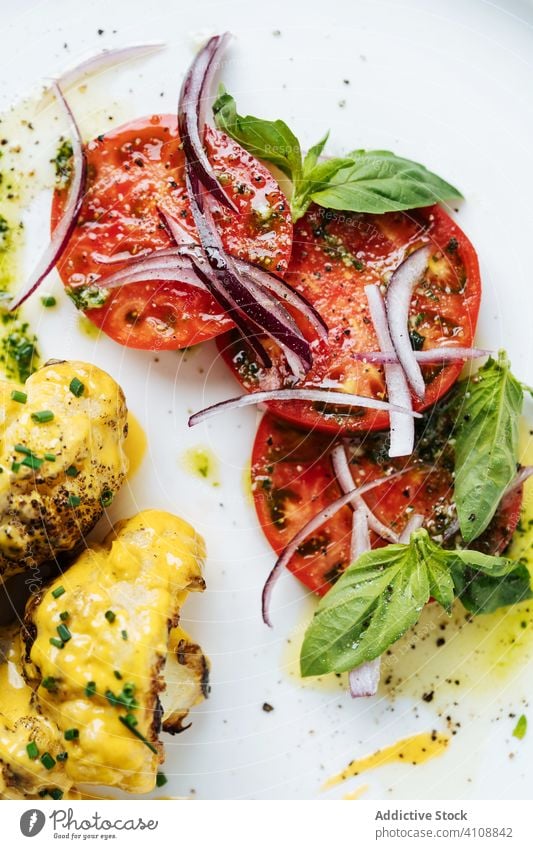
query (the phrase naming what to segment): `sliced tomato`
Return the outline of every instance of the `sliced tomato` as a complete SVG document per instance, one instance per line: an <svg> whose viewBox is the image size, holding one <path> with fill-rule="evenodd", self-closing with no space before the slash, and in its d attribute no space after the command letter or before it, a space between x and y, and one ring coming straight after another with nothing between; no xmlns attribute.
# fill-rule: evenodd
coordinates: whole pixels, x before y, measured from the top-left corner
<svg viewBox="0 0 533 849"><path fill-rule="evenodd" d="M88 169L87 189L77 226L58 265L58 270L65 285L77 291L102 276L125 267L128 258L171 246L173 241L162 224L158 206L171 213L181 224L185 241L197 239L184 181L184 161L175 116L154 114L97 137L86 146ZM212 210L225 247L234 256L252 261L280 274L286 273L292 245L292 223L287 201L273 177L264 166L221 132L207 127L205 141L209 158L226 191L239 208L239 215L217 205ZM112 292L104 306L87 311L88 318L119 343L137 348L154 349L179 349L207 340L232 327L233 323L208 294L183 284L150 281L126 286ZM55 190L52 211L52 229L60 217L66 199L66 190ZM112 256L120 261L111 264L104 262Z"/></svg>
<svg viewBox="0 0 533 849"><path fill-rule="evenodd" d="M331 465L330 454L336 440L334 436L321 432L305 432L267 412L260 423L252 453L252 484L255 507L263 532L276 553L280 553L306 523L342 494ZM420 450L410 459L390 460L387 455L386 436L374 433L349 442L350 465L355 485L361 485L403 468L408 468L404 475L366 493L365 500L378 519L400 534L413 512L424 516L424 525L432 537L441 543L455 519L453 500L453 460L450 447L434 444L430 460L427 445L420 443ZM326 592L349 564L352 521L352 509L347 505L301 545L287 566L305 586L321 596ZM507 546L518 522L523 490L517 489L504 501L489 528L472 546L487 553L499 553ZM371 530L371 544L373 548L387 544ZM447 545L455 544L456 540L448 540ZM429 439L426 428L424 443Z"/></svg>
<svg viewBox="0 0 533 849"><path fill-rule="evenodd" d="M409 252L426 242L432 244L433 252L425 278L413 294L410 312L411 341L418 350L453 344L470 347L474 337L481 294L479 267L474 248L455 222L438 206L413 211L380 215L342 213L313 206L295 226L293 251L286 279L315 305L330 328L328 342L316 346L313 368L299 386L335 386L339 389L373 398L387 398L383 367L354 359L354 352L379 350L364 290L367 284L387 284L391 274ZM298 425L336 432L354 432L387 428L388 414L361 408L349 415L340 407L321 407L314 403L295 401L290 404L276 402L268 405L278 415ZM292 385L291 375L281 354L266 342L275 366L267 372L258 367L245 343L231 332L220 339L219 345L225 359L248 392ZM460 362L440 367L423 367L427 390L423 403L414 402L415 409L423 409L435 403L452 385L461 371Z"/></svg>

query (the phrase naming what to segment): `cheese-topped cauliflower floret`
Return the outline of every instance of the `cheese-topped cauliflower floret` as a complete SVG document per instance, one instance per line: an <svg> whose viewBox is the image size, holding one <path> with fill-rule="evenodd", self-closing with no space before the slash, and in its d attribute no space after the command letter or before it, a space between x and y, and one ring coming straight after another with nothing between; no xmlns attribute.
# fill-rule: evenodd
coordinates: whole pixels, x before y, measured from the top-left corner
<svg viewBox="0 0 533 849"><path fill-rule="evenodd" d="M164 758L159 738L162 716L159 694L164 688L163 672L168 651L175 652L181 638L184 653L189 645L182 634L169 644L169 632L178 625L179 610L189 591L205 589L201 571L204 554L203 541L186 522L170 514L153 510L119 523L102 544L89 547L66 572L29 603L25 620L29 661L24 672L36 689L42 712L56 723L64 737L68 758L62 765L69 779L77 785L87 783L115 786L134 792L147 792L154 787L158 765ZM172 698L173 719L181 707L183 712L200 697L200 687L189 677L183 684L183 704ZM205 660L196 664L196 680L205 678Z"/></svg>
<svg viewBox="0 0 533 849"><path fill-rule="evenodd" d="M0 798L17 799L43 795L61 798L70 788L72 783L63 770L63 759L66 755L65 744L55 723L40 713L32 689L23 678L21 672L20 641L18 635L12 641L7 639L0 661Z"/></svg>
<svg viewBox="0 0 533 849"><path fill-rule="evenodd" d="M29 377L24 386L0 380L0 580L38 565L62 551L71 550L96 523L124 480L128 465L123 445L127 432L127 411L122 389L108 374L95 366L79 362L51 362Z"/></svg>

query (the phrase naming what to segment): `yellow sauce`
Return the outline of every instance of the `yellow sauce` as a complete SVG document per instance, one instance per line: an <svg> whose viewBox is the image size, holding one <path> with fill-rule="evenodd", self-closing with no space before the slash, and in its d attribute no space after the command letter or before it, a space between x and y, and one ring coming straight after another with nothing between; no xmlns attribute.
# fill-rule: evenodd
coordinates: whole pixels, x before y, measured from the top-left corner
<svg viewBox="0 0 533 849"><path fill-rule="evenodd" d="M91 339L98 339L101 334L101 330L83 314L79 314L77 317L77 322L79 331L84 335Z"/></svg>
<svg viewBox="0 0 533 849"><path fill-rule="evenodd" d="M357 800L368 791L369 785L364 784L360 786L353 791L344 795L343 798L345 800Z"/></svg>
<svg viewBox="0 0 533 849"><path fill-rule="evenodd" d="M341 783L349 778L356 776L365 771L396 762L418 765L444 753L449 743L449 736L441 734L427 732L400 740L390 746L386 747L360 759L351 761L343 771L327 780L321 790L327 790Z"/></svg>
<svg viewBox="0 0 533 849"><path fill-rule="evenodd" d="M136 473L143 461L147 447L147 440L146 435L140 423L133 413L129 409L128 414L128 436L125 443L125 452L129 461L129 465L128 478L131 478Z"/></svg>
<svg viewBox="0 0 533 849"><path fill-rule="evenodd" d="M191 447L185 451L181 458L181 462L185 470L189 473L208 482L213 486L218 487L220 484L218 480L218 475L219 465L216 456L208 449L199 445Z"/></svg>
<svg viewBox="0 0 533 849"><path fill-rule="evenodd" d="M449 701L451 695L456 698L465 694L485 696L504 681L524 674L533 656L533 602L526 601L519 604L502 608L493 613L470 617L459 602L454 605L452 617L448 617L438 604L427 605L423 611L418 624L390 648L390 653L383 657L382 685L389 694L396 696L414 696L418 699L425 693L433 692L436 700L440 697ZM533 574L533 479L529 479L524 486L524 497L520 525L506 555L513 559L521 559ZM524 465L533 464L533 441L526 423L522 421L519 460Z"/></svg>

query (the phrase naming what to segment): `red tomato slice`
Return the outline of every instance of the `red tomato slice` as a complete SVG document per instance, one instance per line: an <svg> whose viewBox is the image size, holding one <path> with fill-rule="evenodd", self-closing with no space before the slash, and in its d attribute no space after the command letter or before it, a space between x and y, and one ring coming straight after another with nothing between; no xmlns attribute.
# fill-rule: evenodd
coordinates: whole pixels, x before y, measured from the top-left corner
<svg viewBox="0 0 533 849"><path fill-rule="evenodd" d="M295 226L293 251L286 279L312 302L329 326L329 342L316 348L313 368L299 386L335 385L340 390L380 399L386 398L383 367L354 360L354 352L379 350L369 313L364 287L369 284L384 284L409 251L429 240L434 250L425 280L414 292L410 313L411 337L415 347L431 348L455 342L459 346L471 346L474 337L481 294L481 285L477 258L474 248L455 222L438 206L402 213L375 215L342 213L313 206ZM341 407L320 409L320 405L295 400L290 404L277 402L268 405L276 414L298 425L335 432L355 432L387 428L388 414L362 409L349 416ZM267 372L257 366L248 348L236 334L230 332L219 340L219 347L226 361L246 390L250 392L292 385L290 373L281 354L267 340L266 344L275 366ZM435 403L453 385L461 370L461 363L439 367L423 367L427 389L424 403L413 402L416 409L423 409Z"/></svg>
<svg viewBox="0 0 533 849"><path fill-rule="evenodd" d="M319 432L307 433L267 413L261 421L255 440L252 457L252 486L255 506L263 532L276 553L280 553L306 523L342 494L332 469L330 453L336 441L335 436ZM413 512L425 516L424 525L432 537L441 542L442 536L455 518L453 503L453 460L446 448L427 455L427 434L418 454L408 460L390 460L387 455L386 435L374 433L350 442L351 470L356 485L376 479L396 470L414 465L412 470L365 495L365 501L382 522L400 534ZM287 566L306 587L320 595L324 595L349 564L352 517L351 507L343 508L302 544ZM508 544L518 522L523 490L518 489L505 499L487 531L471 546L487 553L500 553ZM371 544L374 549L387 543L371 531Z"/></svg>
<svg viewBox="0 0 533 849"><path fill-rule="evenodd" d="M197 239L184 182L184 159L177 130L177 119L170 115L155 115L131 123L98 137L86 146L88 169L87 189L77 226L58 265L58 270L65 285L75 289L125 266L128 258L171 246L173 241L162 225L157 206L162 207L179 220L183 228L184 240ZM274 179L265 167L221 132L207 127L205 140L208 156L227 192L239 208L239 216L217 205L212 210L226 248L234 256L255 262L280 274L286 273L292 245L292 223L287 201ZM180 349L209 339L234 326L209 294L183 284L150 281L126 286L113 291L104 306L87 311L88 318L119 343L135 348L154 349ZM66 191L55 190L52 211L52 229L60 217L65 201ZM100 260L114 256L124 260L110 265Z"/></svg>

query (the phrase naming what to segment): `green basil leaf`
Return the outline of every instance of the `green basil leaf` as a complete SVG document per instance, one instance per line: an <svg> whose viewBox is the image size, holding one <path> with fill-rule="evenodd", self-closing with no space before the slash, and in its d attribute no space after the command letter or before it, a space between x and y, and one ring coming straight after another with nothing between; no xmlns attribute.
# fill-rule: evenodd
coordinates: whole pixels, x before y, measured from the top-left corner
<svg viewBox="0 0 533 849"><path fill-rule="evenodd" d="M316 613L305 635L301 651L300 663L302 676L318 675L329 672L344 672L379 656L410 627L415 624L430 595L428 575L423 562L417 555L415 540L427 533L420 531L412 535L409 545L395 544L364 554L346 570L338 581L319 603Z"/></svg>
<svg viewBox="0 0 533 849"><path fill-rule="evenodd" d="M269 121L251 116L242 116L237 113L236 102L221 86L216 100L213 106L213 111L217 128L223 131L254 156L276 165L293 183L300 179L302 172L302 159L300 145L297 138L282 120Z"/></svg>
<svg viewBox="0 0 533 849"><path fill-rule="evenodd" d="M329 137L329 131L327 131L323 138L315 145L311 147L304 158L302 172L305 179L316 166L327 142Z"/></svg>
<svg viewBox="0 0 533 849"><path fill-rule="evenodd" d="M466 609L476 615L493 612L499 608L515 604L533 597L530 585L530 576L527 567L521 564L510 564L514 567L500 576L479 571L457 560L452 565L451 570L454 582L456 594Z"/></svg>
<svg viewBox="0 0 533 849"><path fill-rule="evenodd" d="M454 585L449 567L449 552L442 549L431 540L425 531L422 535L417 535L413 540L418 557L424 564L428 575L430 595L449 613L454 600Z"/></svg>
<svg viewBox="0 0 533 849"><path fill-rule="evenodd" d="M339 171L330 181L329 185L311 194L311 200L324 207L355 212L382 213L426 206L445 200L461 199L462 195L457 189L428 170L421 164L399 157L388 151L365 151L361 150L348 154L347 158L352 159L354 163Z"/></svg>
<svg viewBox="0 0 533 849"><path fill-rule="evenodd" d="M502 557L495 557L475 551L444 550L431 540L426 530L422 529L412 534L408 544L394 544L365 553L343 573L337 582L319 603L314 617L305 634L300 657L301 673L303 677L350 670L379 656L409 628L417 622L423 607L431 596L449 612L454 599L458 594L466 608L480 614L531 597L528 570L521 565Z"/></svg>
<svg viewBox="0 0 533 849"><path fill-rule="evenodd" d="M295 182L291 205L293 221L297 221L304 214L311 202L311 195L327 186L334 175L351 163L350 159L331 158L322 162L318 162L314 167L306 169L304 161L304 172L302 178Z"/></svg>
<svg viewBox="0 0 533 849"><path fill-rule="evenodd" d="M473 379L467 384L461 411L456 428L455 457L455 498L462 537L467 542L476 539L486 528L493 517L505 490L516 474L518 449L519 422L523 401L523 391L519 382L513 377L505 352L500 352L498 360L490 358Z"/></svg>

